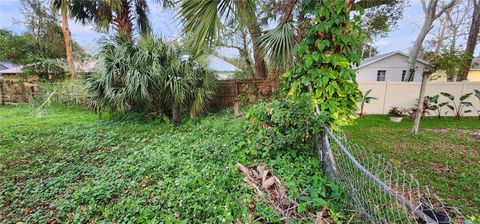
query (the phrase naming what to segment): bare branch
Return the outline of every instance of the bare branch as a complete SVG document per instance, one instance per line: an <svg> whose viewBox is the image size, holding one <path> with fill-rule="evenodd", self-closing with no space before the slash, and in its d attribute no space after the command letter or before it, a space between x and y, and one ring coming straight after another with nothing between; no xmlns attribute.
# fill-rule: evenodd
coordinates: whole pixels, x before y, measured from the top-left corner
<svg viewBox="0 0 480 224"><path fill-rule="evenodd" d="M243 53L244 51L244 49L238 46L225 44L221 44L222 47L237 49L240 53Z"/></svg>
<svg viewBox="0 0 480 224"><path fill-rule="evenodd" d="M444 12L452 7L453 7L456 2L456 0L453 0L451 1L446 5L435 15L434 19L438 19Z"/></svg>
<svg viewBox="0 0 480 224"><path fill-rule="evenodd" d="M421 0L422 8L424 12L424 14L427 10L427 9L426 5L425 0Z"/></svg>

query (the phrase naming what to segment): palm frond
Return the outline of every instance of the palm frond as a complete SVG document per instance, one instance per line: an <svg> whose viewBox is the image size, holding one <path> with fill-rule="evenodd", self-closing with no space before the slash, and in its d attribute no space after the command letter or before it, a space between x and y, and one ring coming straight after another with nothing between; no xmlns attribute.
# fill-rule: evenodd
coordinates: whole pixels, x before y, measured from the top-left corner
<svg viewBox="0 0 480 224"><path fill-rule="evenodd" d="M276 27L268 31L259 38L257 42L257 46L266 56L269 60L272 65L277 68L286 68L290 60L292 60L294 47L297 45L297 41L295 37L295 27L293 22L285 22L280 24Z"/></svg>
<svg viewBox="0 0 480 224"><path fill-rule="evenodd" d="M220 38L220 34L223 27L222 20L231 16L235 7L234 0L183 0L180 5L179 15L180 20L183 24L183 32L193 35L195 40L192 46L197 56L201 51L201 50L212 46L214 42Z"/></svg>

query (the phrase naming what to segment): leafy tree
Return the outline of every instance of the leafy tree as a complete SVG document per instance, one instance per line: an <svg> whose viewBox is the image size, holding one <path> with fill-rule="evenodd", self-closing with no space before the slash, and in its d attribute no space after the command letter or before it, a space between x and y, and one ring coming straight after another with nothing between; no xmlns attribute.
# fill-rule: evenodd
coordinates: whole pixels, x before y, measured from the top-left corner
<svg viewBox="0 0 480 224"><path fill-rule="evenodd" d="M312 19L307 23L302 24L307 31L305 37L298 47L297 52L297 60L292 67L283 77L289 89L289 96L307 97L311 99L312 107L315 106L316 111L326 117L326 122L330 125L336 127L349 124L357 115L352 112L358 109L356 103L361 95L355 80L355 71L351 68L351 63L359 63L360 57L357 50L360 44L358 36L361 31L358 25L359 19L357 15L352 22L350 12L353 6L353 1L335 0L322 1L304 0L302 10Z"/></svg>
<svg viewBox="0 0 480 224"><path fill-rule="evenodd" d="M449 81L455 81L456 77L466 60L471 59L471 55L466 52L454 50L447 50L438 55L431 55L428 59L431 63L432 67L436 70L441 70L446 72L448 82Z"/></svg>
<svg viewBox="0 0 480 224"><path fill-rule="evenodd" d="M38 52L39 50L32 36L27 34L21 35L16 35L9 31L0 29L0 42L3 44L0 44L0 60L5 61L9 61L15 64L26 64L32 62L32 55Z"/></svg>
<svg viewBox="0 0 480 224"><path fill-rule="evenodd" d="M33 43L37 46L37 50L31 53L43 58L65 58L65 51L66 53L62 30L58 23L57 16L39 0L22 0L23 6L24 22L27 29L27 34L32 36Z"/></svg>

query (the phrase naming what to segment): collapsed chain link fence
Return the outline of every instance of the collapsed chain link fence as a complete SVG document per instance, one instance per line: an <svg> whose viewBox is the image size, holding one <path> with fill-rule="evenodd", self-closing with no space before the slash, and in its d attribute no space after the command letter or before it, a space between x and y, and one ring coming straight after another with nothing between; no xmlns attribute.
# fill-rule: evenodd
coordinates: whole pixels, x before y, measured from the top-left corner
<svg viewBox="0 0 480 224"><path fill-rule="evenodd" d="M428 187L422 187L415 178L404 170L397 168L380 156L372 153L368 150L349 141L344 133L335 133L324 126L324 132L320 135L316 145L321 158L323 167L327 174L341 184L347 191L355 206L355 210L361 214L364 222L373 223L463 223L465 219L457 208L445 206L440 199L430 192Z"/></svg>

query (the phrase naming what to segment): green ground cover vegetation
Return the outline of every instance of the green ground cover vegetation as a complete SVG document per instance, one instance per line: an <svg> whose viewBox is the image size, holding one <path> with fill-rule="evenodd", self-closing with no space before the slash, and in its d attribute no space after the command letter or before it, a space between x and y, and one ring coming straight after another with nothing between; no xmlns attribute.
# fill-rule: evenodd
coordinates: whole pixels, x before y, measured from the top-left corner
<svg viewBox="0 0 480 224"><path fill-rule="evenodd" d="M480 168L480 141L473 134L480 131L480 121L475 117L464 117L460 119L448 117L437 118L429 117L422 118L421 131L416 137L409 132L413 120L405 119L400 123L389 122L387 116L381 115L370 115L357 119L354 125L345 128L350 139L360 145L370 149L374 152L382 155L398 167L403 168L415 175L423 185L427 185L449 205L459 207L467 215L480 215Z"/></svg>
<svg viewBox="0 0 480 224"><path fill-rule="evenodd" d="M204 223L231 222L238 220L242 222L279 222L280 215L272 213L273 209L264 199L252 201L253 191L245 184L236 164L241 163L248 166L263 163L285 183L291 198L300 198L304 208L313 212L318 211L324 206L329 207L333 219L342 220L350 218L341 206L345 198L343 190L323 177L316 154L308 150L276 150L269 153L257 153L254 149L246 150L249 141L244 130L246 118L235 119L230 111L209 115L203 118L184 120L180 126L173 126L163 119L143 120L131 115L121 119L99 118L92 112L78 107L50 106L41 118L34 113L35 107L29 105L0 107L0 196L0 221L4 223L29 222L43 223L55 221L76 223L93 222L126 222L143 223L200 222ZM299 217L296 221L311 222L313 217Z"/></svg>

